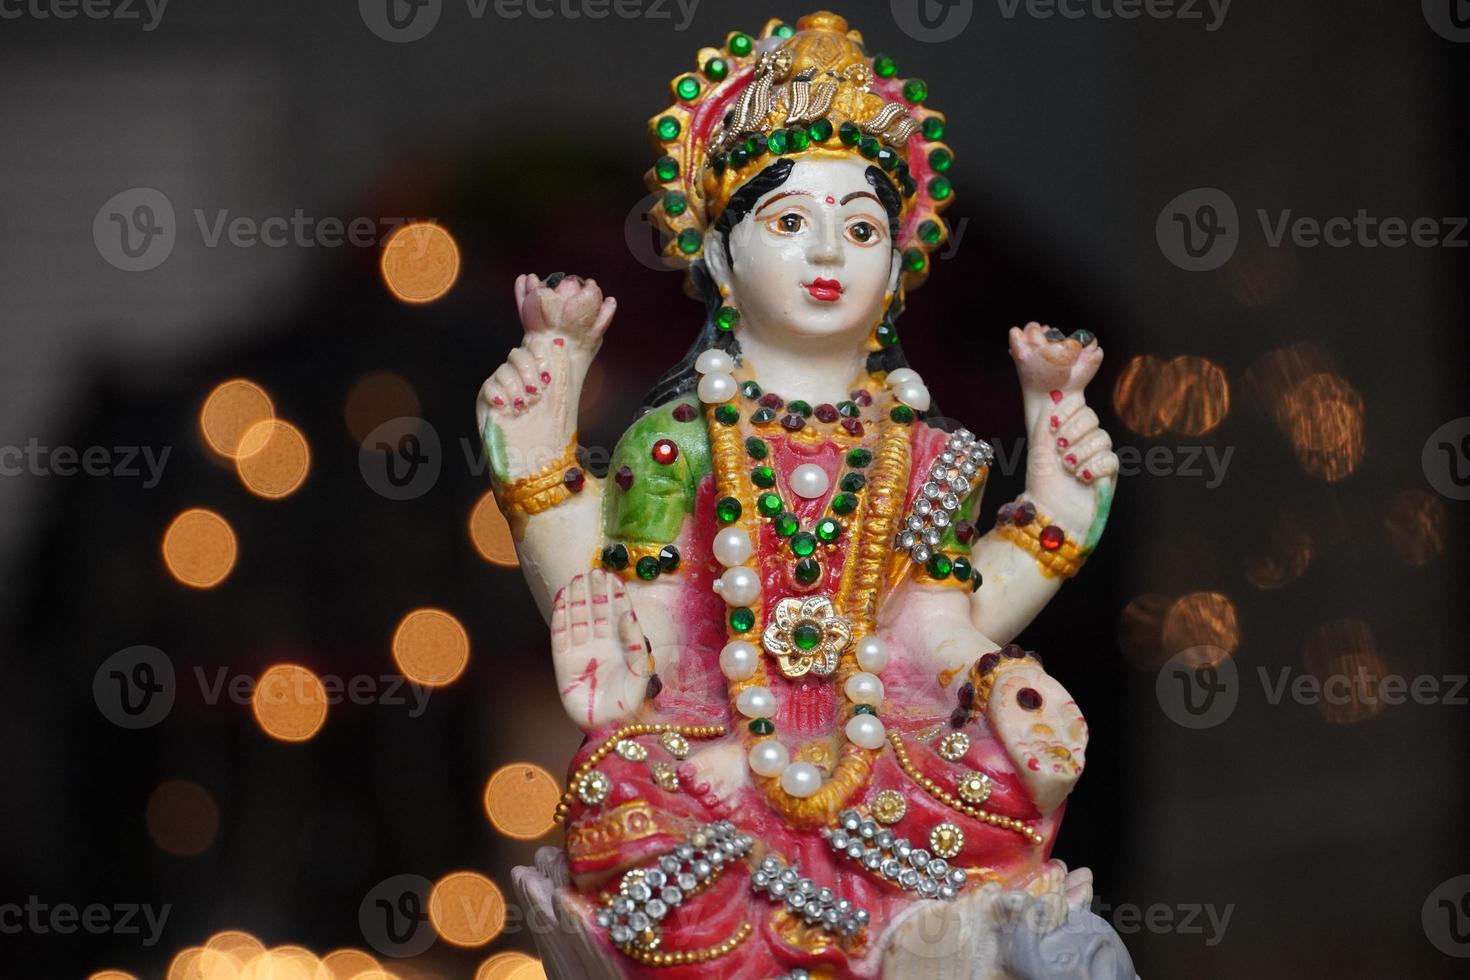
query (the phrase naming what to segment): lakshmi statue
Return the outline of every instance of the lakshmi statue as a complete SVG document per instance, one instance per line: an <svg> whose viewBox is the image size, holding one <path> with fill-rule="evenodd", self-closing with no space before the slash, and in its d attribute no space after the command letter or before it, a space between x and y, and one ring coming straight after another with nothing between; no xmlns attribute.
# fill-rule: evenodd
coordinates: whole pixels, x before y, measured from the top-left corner
<svg viewBox="0 0 1470 980"><path fill-rule="evenodd" d="M931 394L898 345L896 320L948 234L940 213L953 199L945 117L928 107L924 81L898 78L892 59L872 55L842 17L823 11L749 35L735 31L672 83L674 103L648 124L658 155L648 179L659 195L649 217L668 232L667 259L681 265L706 314L688 352L656 385L614 450L606 480L587 474L576 457L579 392L616 310L590 278L522 275L514 286L525 338L481 389L477 418L526 579L548 622L561 703L586 734L557 815L566 830L565 852L547 847L516 883L559 928L540 939L550 972L563 977L1133 977L1132 964L1113 931L1089 911L1091 875L1049 858L1067 796L1083 768L1088 729L1077 706L1034 654L1011 642L1095 549L1108 514L1118 462L1083 392L1103 358L1095 336L1032 324L1009 331L1030 442L1024 491L983 535L975 525L993 451L967 429L930 425Z"/></svg>

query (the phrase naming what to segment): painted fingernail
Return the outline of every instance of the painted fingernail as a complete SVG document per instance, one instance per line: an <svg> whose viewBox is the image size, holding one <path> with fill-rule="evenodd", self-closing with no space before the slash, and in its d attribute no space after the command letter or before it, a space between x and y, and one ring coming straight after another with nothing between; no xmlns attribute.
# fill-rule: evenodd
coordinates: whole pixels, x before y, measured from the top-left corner
<svg viewBox="0 0 1470 980"><path fill-rule="evenodd" d="M499 396L495 396L492 400L492 405L499 407L503 407L505 403L503 397Z"/></svg>
<svg viewBox="0 0 1470 980"><path fill-rule="evenodd" d="M1054 404L1059 403L1062 399L1063 395L1060 390L1052 390L1050 393L1050 397Z"/></svg>
<svg viewBox="0 0 1470 980"><path fill-rule="evenodd" d="M1068 454L1065 458L1066 463L1070 466L1075 466L1077 463L1077 457L1073 454Z"/></svg>
<svg viewBox="0 0 1470 980"><path fill-rule="evenodd" d="M538 392L538 388L535 386L529 384L525 386L525 390L528 395L534 395Z"/></svg>
<svg viewBox="0 0 1470 980"><path fill-rule="evenodd" d="M513 407L518 410L524 410L526 406L526 401L522 398L516 398L513 402Z"/></svg>
<svg viewBox="0 0 1470 980"><path fill-rule="evenodd" d="M565 338L558 337L553 339L553 344L556 346L561 347L565 345Z"/></svg>
<svg viewBox="0 0 1470 980"><path fill-rule="evenodd" d="M540 379L543 384L550 384L552 379L551 373L544 371L540 372Z"/></svg>
<svg viewBox="0 0 1470 980"><path fill-rule="evenodd" d="M1057 440L1057 444L1058 448L1066 448L1069 444L1069 440L1064 437L1059 437Z"/></svg>
<svg viewBox="0 0 1470 980"><path fill-rule="evenodd" d="M1054 430L1058 429L1060 425L1060 418L1056 415L1052 415L1049 420L1050 428Z"/></svg>
<svg viewBox="0 0 1470 980"><path fill-rule="evenodd" d="M1090 470L1084 469L1081 474L1082 480L1090 482L1093 476Z"/></svg>
<svg viewBox="0 0 1470 980"><path fill-rule="evenodd" d="M1055 342L1065 340L1066 336L1063 332L1055 328L1050 328L1045 331L1044 337L1049 341Z"/></svg>

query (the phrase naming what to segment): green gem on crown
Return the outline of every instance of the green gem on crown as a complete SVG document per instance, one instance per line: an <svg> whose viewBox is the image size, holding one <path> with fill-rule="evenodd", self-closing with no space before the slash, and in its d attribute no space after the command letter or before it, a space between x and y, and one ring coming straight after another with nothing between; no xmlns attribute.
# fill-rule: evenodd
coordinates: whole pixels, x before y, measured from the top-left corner
<svg viewBox="0 0 1470 980"><path fill-rule="evenodd" d="M657 121L656 130L660 139L664 141L671 141L677 138L681 130L681 125L678 119L671 116L664 116Z"/></svg>
<svg viewBox="0 0 1470 980"><path fill-rule="evenodd" d="M748 35L741 32L733 32L727 40L727 49L733 56L742 57L750 54L753 49L753 39Z"/></svg>
<svg viewBox="0 0 1470 980"><path fill-rule="evenodd" d="M921 130L925 140L936 141L942 139L945 133L946 127L944 119L937 115L931 115L923 120L921 124Z"/></svg>
<svg viewBox="0 0 1470 980"><path fill-rule="evenodd" d="M714 413L716 420L725 425L733 425L739 422L740 415L738 409L731 405L727 404L722 404L716 408Z"/></svg>
<svg viewBox="0 0 1470 980"><path fill-rule="evenodd" d="M738 632L746 632L754 627L756 619L754 612L748 607L743 606L732 609L729 618L730 626Z"/></svg>
<svg viewBox="0 0 1470 980"><path fill-rule="evenodd" d="M679 176L679 165L677 160L670 156L664 156L657 160L654 167L656 177L662 182L672 181Z"/></svg>
<svg viewBox="0 0 1470 980"><path fill-rule="evenodd" d="M876 159L881 149L881 145L877 138L870 135L864 135L859 140L857 144L859 152L862 156L870 160Z"/></svg>
<svg viewBox="0 0 1470 980"><path fill-rule="evenodd" d="M806 150L809 147L811 138L808 132L804 127L798 125L790 128L788 132L790 147L792 152L798 152Z"/></svg>
<svg viewBox="0 0 1470 980"><path fill-rule="evenodd" d="M774 36L782 38L790 38L795 34L795 29L791 24L783 23L776 26L773 32Z"/></svg>
<svg viewBox="0 0 1470 980"><path fill-rule="evenodd" d="M715 57L705 62L703 69L706 76L713 81L721 81L727 76L729 68L728 63L723 58Z"/></svg>
<svg viewBox="0 0 1470 980"><path fill-rule="evenodd" d="M859 127L854 123L850 121L845 121L838 127L838 134L840 142L844 145L850 147L856 146L859 142L863 135Z"/></svg>
<svg viewBox="0 0 1470 980"><path fill-rule="evenodd" d="M774 410L768 407L762 406L753 413L750 418L751 422L758 425L765 425L773 422L776 418L776 414Z"/></svg>
<svg viewBox="0 0 1470 980"><path fill-rule="evenodd" d="M943 230L940 222L931 219L921 222L917 230L918 237L926 244L932 246L939 244L942 238Z"/></svg>
<svg viewBox="0 0 1470 980"><path fill-rule="evenodd" d="M895 60L890 56L884 53L879 53L874 55L874 61L873 68L876 75L882 78L892 78L897 72L897 66Z"/></svg>
<svg viewBox="0 0 1470 980"><path fill-rule="evenodd" d="M695 229L687 229L680 231L676 239L678 250L687 255L697 254L702 248L702 236Z"/></svg>
<svg viewBox="0 0 1470 980"><path fill-rule="evenodd" d="M812 141L821 143L827 141L833 134L834 128L831 122L827 118L822 118L812 122L808 128L808 132Z"/></svg>
<svg viewBox="0 0 1470 980"><path fill-rule="evenodd" d="M753 134L747 138L743 145L744 149L750 160L756 160L767 151L768 145L766 137L760 134Z"/></svg>
<svg viewBox="0 0 1470 980"><path fill-rule="evenodd" d="M836 407L840 415L849 418L858 418L861 414L861 408L853 401L847 400L838 403Z"/></svg>
<svg viewBox="0 0 1470 980"><path fill-rule="evenodd" d="M676 547L668 545L662 548L658 554L657 559L661 572L672 572L677 570L680 564L681 557Z"/></svg>
<svg viewBox="0 0 1470 980"><path fill-rule="evenodd" d="M715 325L719 330L727 332L733 329L740 319L740 314L735 308L728 306L721 306L717 311L714 318Z"/></svg>
<svg viewBox="0 0 1470 980"><path fill-rule="evenodd" d="M923 272L927 265L927 258L922 249L915 247L903 251L903 262L905 270L912 273Z"/></svg>
<svg viewBox="0 0 1470 980"><path fill-rule="evenodd" d="M950 170L953 162L953 158L949 151L943 148L937 147L930 151L928 158L930 166L937 172L944 173Z"/></svg>
<svg viewBox="0 0 1470 980"><path fill-rule="evenodd" d="M803 417L811 417L813 410L809 403L803 400L798 399L790 401L787 405L787 410L792 413L801 415Z"/></svg>
<svg viewBox="0 0 1470 980"><path fill-rule="evenodd" d="M683 214L687 209L687 197L682 191L668 191L664 196L662 202L665 212L671 216L677 216Z"/></svg>
<svg viewBox="0 0 1470 980"><path fill-rule="evenodd" d="M687 101L695 99L701 91L701 85L698 79L690 74L680 78L676 84L676 93L680 99Z"/></svg>
<svg viewBox="0 0 1470 980"><path fill-rule="evenodd" d="M791 637L794 645L800 650L809 651L815 648L821 643L823 635L821 628L810 622L804 622L798 624L792 631Z"/></svg>
<svg viewBox="0 0 1470 980"><path fill-rule="evenodd" d="M937 201L947 200L952 194L952 185L948 178L942 175L936 175L930 179L928 186L930 196Z"/></svg>
<svg viewBox="0 0 1470 980"><path fill-rule="evenodd" d="M841 523L834 518L828 517L820 520L815 527L816 537L824 543L832 543L841 535L842 527Z"/></svg>
<svg viewBox="0 0 1470 980"><path fill-rule="evenodd" d="M758 383L752 380L748 380L740 384L740 388L743 395L748 399L755 399L761 397L762 391Z"/></svg>
<svg viewBox="0 0 1470 980"><path fill-rule="evenodd" d="M904 98L911 103L918 104L923 102L927 98L928 92L927 85L922 79L912 78L905 81L902 90Z"/></svg>
<svg viewBox="0 0 1470 980"><path fill-rule="evenodd" d="M900 159L897 153L892 149L886 146L879 149L876 160L881 169L888 172L894 171Z"/></svg>
<svg viewBox="0 0 1470 980"><path fill-rule="evenodd" d="M912 422L915 417L914 412L909 406L899 405L893 408L890 413L890 418L895 422L902 424L907 424Z"/></svg>
<svg viewBox="0 0 1470 980"><path fill-rule="evenodd" d="M779 129L771 132L767 137L767 146L770 152L775 155L784 155L790 147L789 135L785 129Z"/></svg>
<svg viewBox="0 0 1470 980"><path fill-rule="evenodd" d="M742 507L738 499L726 496L717 501L715 509L717 518L724 523L730 523L740 518L742 511Z"/></svg>

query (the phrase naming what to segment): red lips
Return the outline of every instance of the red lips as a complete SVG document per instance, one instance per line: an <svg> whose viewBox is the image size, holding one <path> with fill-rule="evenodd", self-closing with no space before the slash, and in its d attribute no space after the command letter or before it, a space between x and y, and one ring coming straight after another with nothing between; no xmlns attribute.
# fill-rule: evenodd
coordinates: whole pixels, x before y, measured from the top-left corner
<svg viewBox="0 0 1470 980"><path fill-rule="evenodd" d="M818 278L805 286L811 296L820 301L829 302L836 302L842 296L842 284L837 280Z"/></svg>

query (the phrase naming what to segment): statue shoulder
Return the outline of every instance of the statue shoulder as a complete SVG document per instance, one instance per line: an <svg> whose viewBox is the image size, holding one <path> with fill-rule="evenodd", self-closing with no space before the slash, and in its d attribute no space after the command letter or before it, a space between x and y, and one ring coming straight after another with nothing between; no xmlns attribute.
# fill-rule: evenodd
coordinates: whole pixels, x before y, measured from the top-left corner
<svg viewBox="0 0 1470 980"><path fill-rule="evenodd" d="M619 440L609 461L607 492L604 497L604 535L633 544L661 544L673 541L678 535L688 514L693 510L698 487L711 470L709 442L704 413L697 399L691 395L672 400L649 411L634 421Z"/></svg>

